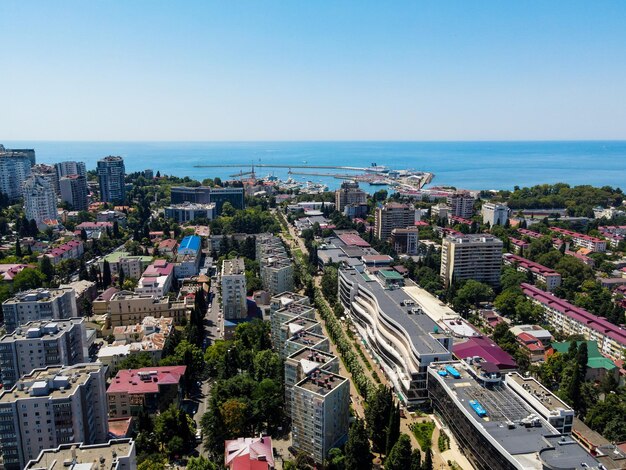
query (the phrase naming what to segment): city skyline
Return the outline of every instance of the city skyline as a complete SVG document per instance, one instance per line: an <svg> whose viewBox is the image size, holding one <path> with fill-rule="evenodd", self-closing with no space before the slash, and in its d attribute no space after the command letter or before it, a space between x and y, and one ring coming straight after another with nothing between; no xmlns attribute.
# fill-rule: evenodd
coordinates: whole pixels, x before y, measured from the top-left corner
<svg viewBox="0 0 626 470"><path fill-rule="evenodd" d="M3 88L11 91L5 99L5 108L12 110L0 117L3 140L168 141L398 140L421 141L562 140L626 140L626 67L622 59L626 54L626 30L622 26L626 5L616 2L592 5L586 2L506 4L481 2L480 9L457 1L446 5L399 3L393 7L349 2L339 4L225 3L192 2L181 5L148 2L89 4L68 1L61 4L6 2L0 9L5 20L0 38L5 46Z"/></svg>

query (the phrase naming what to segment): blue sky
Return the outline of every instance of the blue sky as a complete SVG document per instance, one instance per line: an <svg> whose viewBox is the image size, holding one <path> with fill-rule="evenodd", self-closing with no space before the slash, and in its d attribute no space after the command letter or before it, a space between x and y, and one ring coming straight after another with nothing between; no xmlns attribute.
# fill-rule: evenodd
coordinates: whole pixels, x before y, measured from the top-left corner
<svg viewBox="0 0 626 470"><path fill-rule="evenodd" d="M626 139L626 1L396 1L167 1L4 1L0 2L0 141L5 140L487 140Z"/></svg>

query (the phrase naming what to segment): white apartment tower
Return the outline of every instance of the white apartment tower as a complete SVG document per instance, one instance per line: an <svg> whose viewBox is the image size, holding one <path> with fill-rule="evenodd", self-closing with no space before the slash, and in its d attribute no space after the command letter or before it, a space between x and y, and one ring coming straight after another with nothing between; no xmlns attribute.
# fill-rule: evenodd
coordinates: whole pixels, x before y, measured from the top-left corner
<svg viewBox="0 0 626 470"><path fill-rule="evenodd" d="M3 302L2 307L5 323L5 328L8 333L13 333L17 327L31 321L46 320L60 320L78 316L76 301L75 289L68 287L63 288L43 289L43 288L20 292L13 297Z"/></svg>
<svg viewBox="0 0 626 470"><path fill-rule="evenodd" d="M229 260L224 260L221 273L221 284L222 290L221 294L224 316L226 320L246 318L247 314L246 286L245 269L244 261L241 257Z"/></svg>
<svg viewBox="0 0 626 470"><path fill-rule="evenodd" d="M86 332L83 318L74 318L66 320L29 322L16 329L13 333L5 335L0 339L0 372L4 389L10 389L22 376L30 374L33 370L58 365L67 366L85 362L88 358Z"/></svg>
<svg viewBox="0 0 626 470"><path fill-rule="evenodd" d="M489 224L490 226L501 225L505 225L509 217L510 211L509 207L505 204L491 203L484 203L481 210L484 225L485 224Z"/></svg>
<svg viewBox="0 0 626 470"><path fill-rule="evenodd" d="M25 216L29 220L35 220L38 225L48 218L52 220L57 218L57 207L56 194L53 186L51 186L50 182L41 176L37 175L31 175L23 184L23 189Z"/></svg>
<svg viewBox="0 0 626 470"><path fill-rule="evenodd" d="M472 279L483 282L495 287L499 286L501 272L503 243L499 238L486 234L476 234L472 235L461 235L449 236L443 239L441 261L440 275L446 287L457 281Z"/></svg>
<svg viewBox="0 0 626 470"><path fill-rule="evenodd" d="M8 470L22 470L30 459L35 459L43 449L55 448L59 445L80 442L88 445L105 442L108 436L108 424L105 375L106 367L98 363L84 363L68 367L49 367L36 370L20 379L12 389L3 391L0 397L0 448L3 458L3 469Z"/></svg>
<svg viewBox="0 0 626 470"><path fill-rule="evenodd" d="M9 199L14 200L22 196L22 184L31 174L32 160L27 155L19 154L15 154L5 151L4 147L0 147L0 192L4 193Z"/></svg>

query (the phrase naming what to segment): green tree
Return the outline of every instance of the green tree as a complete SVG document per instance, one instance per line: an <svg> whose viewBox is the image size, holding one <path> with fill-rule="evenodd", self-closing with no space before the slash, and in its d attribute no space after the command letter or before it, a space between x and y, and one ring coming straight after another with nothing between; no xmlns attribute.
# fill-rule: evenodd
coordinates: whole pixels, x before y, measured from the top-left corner
<svg viewBox="0 0 626 470"><path fill-rule="evenodd" d="M20 291L38 288L42 287L46 279L43 273L39 269L35 268L26 268L14 276L13 283L14 291L18 292Z"/></svg>
<svg viewBox="0 0 626 470"><path fill-rule="evenodd" d="M368 436L366 429L362 420L356 419L350 428L345 449L345 468L348 469L371 470L372 466L372 458Z"/></svg>
<svg viewBox="0 0 626 470"><path fill-rule="evenodd" d="M433 470L433 462L432 453L431 449L427 449L425 452L425 456L424 461L422 465L422 470Z"/></svg>
<svg viewBox="0 0 626 470"><path fill-rule="evenodd" d="M391 411L389 415L389 421L387 426L386 435L386 441L385 454L389 456L389 454L396 443L400 435L400 410L399 405L396 405Z"/></svg>
<svg viewBox="0 0 626 470"><path fill-rule="evenodd" d="M340 448L331 448L328 454L328 457L325 463L326 470L346 470L345 463L345 456Z"/></svg>
<svg viewBox="0 0 626 470"><path fill-rule="evenodd" d="M470 307L477 307L480 302L493 299L494 293L492 289L487 285L476 280L470 279L464 283L462 287L457 292L452 302L454 309L462 313L467 313Z"/></svg>
<svg viewBox="0 0 626 470"><path fill-rule="evenodd" d="M20 258L23 256L19 238L16 240L15 249L15 253L16 257Z"/></svg>
<svg viewBox="0 0 626 470"><path fill-rule="evenodd" d="M49 284L53 279L55 272L54 267L49 257L44 255L41 259L39 264L39 268L45 278L45 282Z"/></svg>
<svg viewBox="0 0 626 470"><path fill-rule="evenodd" d="M411 456L411 463L410 470L421 470L421 454L419 450L420 449L413 449Z"/></svg>
<svg viewBox="0 0 626 470"><path fill-rule="evenodd" d="M405 470L411 468L412 458L412 451L410 437L405 434L401 434L396 443L391 450L385 461L385 470Z"/></svg>
<svg viewBox="0 0 626 470"><path fill-rule="evenodd" d="M390 415L393 408L393 398L391 390L387 386L380 384L370 399L368 396L368 402L365 411L365 417L368 424L368 429L372 445L374 451L381 453L385 451L387 436L387 427L389 423Z"/></svg>
<svg viewBox="0 0 626 470"><path fill-rule="evenodd" d="M103 288L107 288L111 285L112 281L112 278L110 265L108 261L104 259L103 265L102 280Z"/></svg>
<svg viewBox="0 0 626 470"><path fill-rule="evenodd" d="M197 457L192 457L188 460L187 465L187 470L219 470L218 466L214 463L210 461L206 458L202 456Z"/></svg>

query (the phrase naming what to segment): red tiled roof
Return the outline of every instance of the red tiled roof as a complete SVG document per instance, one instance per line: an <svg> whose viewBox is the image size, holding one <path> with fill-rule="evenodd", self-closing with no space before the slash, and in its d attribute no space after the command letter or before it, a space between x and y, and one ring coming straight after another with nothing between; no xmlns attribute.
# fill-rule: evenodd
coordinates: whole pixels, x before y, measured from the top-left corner
<svg viewBox="0 0 626 470"><path fill-rule="evenodd" d="M120 370L113 380L106 393L117 393L124 392L132 394L158 393L160 384L170 385L179 384L186 370L186 366L167 366L163 367L148 367L140 369Z"/></svg>
<svg viewBox="0 0 626 470"><path fill-rule="evenodd" d="M516 369L517 365L512 356L502 349L494 342L490 338L482 337L473 337L463 343L457 344L453 346L453 352L456 357L460 359L477 356L482 358L486 361L497 365L499 369Z"/></svg>
<svg viewBox="0 0 626 470"><path fill-rule="evenodd" d="M560 276L559 273L547 267L540 264L519 256L509 253L507 253L502 256L509 261L529 270L534 273L539 274L546 276Z"/></svg>
<svg viewBox="0 0 626 470"><path fill-rule="evenodd" d="M551 231L564 235L571 236L571 237L589 241L596 243L605 242L602 239L584 234L557 227L550 227Z"/></svg>
<svg viewBox="0 0 626 470"><path fill-rule="evenodd" d="M543 235L539 233L534 231L522 228L519 228L517 231L521 234L527 236L531 238L541 238L542 236Z"/></svg>
<svg viewBox="0 0 626 470"><path fill-rule="evenodd" d="M613 339L623 346L626 346L626 331L618 326L611 323L604 318L596 316L581 308L577 307L562 299L548 292L544 291L526 283L521 283L522 292L529 297L551 308L556 310L596 331Z"/></svg>
<svg viewBox="0 0 626 470"><path fill-rule="evenodd" d="M230 466L230 470L266 470L270 468L268 462L264 461L255 460L251 460L248 456L240 456L233 460Z"/></svg>

